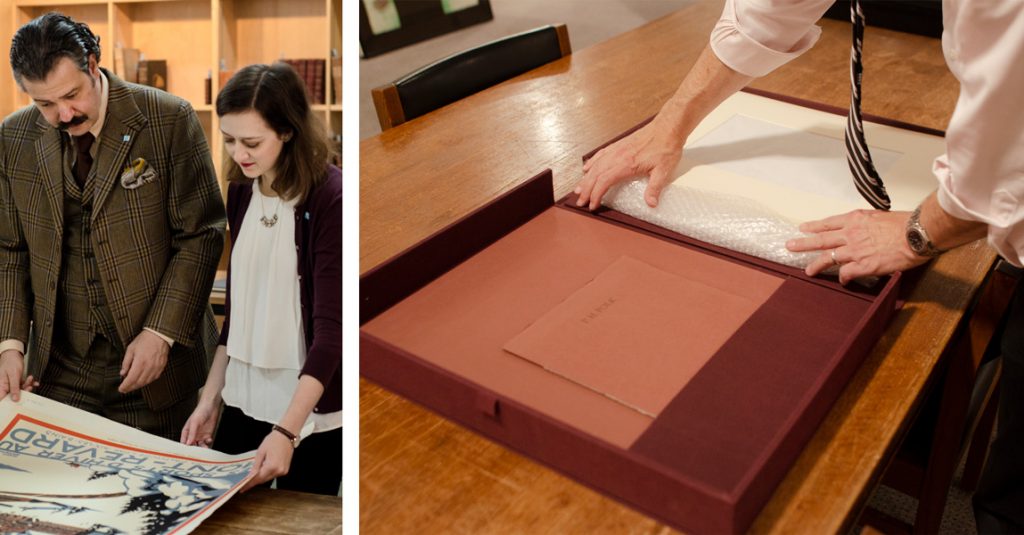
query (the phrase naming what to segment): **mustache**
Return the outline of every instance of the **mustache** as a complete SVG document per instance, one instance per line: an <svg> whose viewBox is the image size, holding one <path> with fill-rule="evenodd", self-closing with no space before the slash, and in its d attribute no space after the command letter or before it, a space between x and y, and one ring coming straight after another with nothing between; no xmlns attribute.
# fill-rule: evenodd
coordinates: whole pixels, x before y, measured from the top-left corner
<svg viewBox="0 0 1024 535"><path fill-rule="evenodd" d="M68 128L82 124L88 120L88 117L84 115L73 117L70 121L64 122L62 121L58 123L58 128L63 131L68 129Z"/></svg>

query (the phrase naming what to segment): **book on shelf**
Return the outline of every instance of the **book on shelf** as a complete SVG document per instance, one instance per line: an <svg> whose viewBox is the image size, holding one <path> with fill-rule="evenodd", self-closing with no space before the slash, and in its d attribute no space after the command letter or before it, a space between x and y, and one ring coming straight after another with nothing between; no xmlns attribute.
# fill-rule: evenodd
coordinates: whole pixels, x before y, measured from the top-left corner
<svg viewBox="0 0 1024 535"><path fill-rule="evenodd" d="M313 81L312 90L314 104L326 104L326 91L325 76L326 62L322 59L318 60L317 59L307 60L310 72L310 76Z"/></svg>
<svg viewBox="0 0 1024 535"><path fill-rule="evenodd" d="M342 104L342 59L338 57L332 59L332 85L331 92L333 96L333 104Z"/></svg>
<svg viewBox="0 0 1024 535"><path fill-rule="evenodd" d="M308 97L313 104L325 104L325 74L326 62L322 59L282 59L281 61L291 66L303 81L306 87Z"/></svg>
<svg viewBox="0 0 1024 535"><path fill-rule="evenodd" d="M121 46L116 46L114 56L114 74L127 82L138 83L138 66L141 54L139 49Z"/></svg>
<svg viewBox="0 0 1024 535"><path fill-rule="evenodd" d="M138 66L138 83L167 91L167 64L166 60L140 60Z"/></svg>

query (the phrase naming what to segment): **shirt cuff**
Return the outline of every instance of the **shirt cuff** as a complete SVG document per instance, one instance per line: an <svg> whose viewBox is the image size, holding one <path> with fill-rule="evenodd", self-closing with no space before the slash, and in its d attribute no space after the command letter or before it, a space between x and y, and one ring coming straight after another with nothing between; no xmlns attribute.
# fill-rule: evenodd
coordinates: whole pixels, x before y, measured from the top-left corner
<svg viewBox="0 0 1024 535"><path fill-rule="evenodd" d="M750 77L760 77L765 75L809 50L820 38L821 28L813 24L789 50L783 51L772 49L744 32L742 26L738 23L733 2L726 3L722 16L711 33L710 46L720 61L733 70Z"/></svg>
<svg viewBox="0 0 1024 535"><path fill-rule="evenodd" d="M166 336L159 332L147 327L144 327L144 330L148 331L156 335L163 340L168 344L169 348L172 348L174 344L174 340Z"/></svg>
<svg viewBox="0 0 1024 535"><path fill-rule="evenodd" d="M987 222L984 217L969 209L952 191L953 183L953 179L947 156L948 155L944 154L934 159L932 171L938 182L937 199L940 206L947 214L956 218L963 220Z"/></svg>
<svg viewBox="0 0 1024 535"><path fill-rule="evenodd" d="M2 352L13 349L21 352L24 356L24 342L14 339L8 339L0 343L0 353L4 353Z"/></svg>

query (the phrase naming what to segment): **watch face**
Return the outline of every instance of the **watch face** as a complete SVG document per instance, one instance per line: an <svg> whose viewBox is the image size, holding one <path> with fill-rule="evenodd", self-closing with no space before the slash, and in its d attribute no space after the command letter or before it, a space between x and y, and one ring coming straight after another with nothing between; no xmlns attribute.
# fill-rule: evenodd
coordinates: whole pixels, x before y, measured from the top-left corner
<svg viewBox="0 0 1024 535"><path fill-rule="evenodd" d="M919 231L915 229L909 229L906 234L908 244L915 253L923 253L926 248L926 241Z"/></svg>

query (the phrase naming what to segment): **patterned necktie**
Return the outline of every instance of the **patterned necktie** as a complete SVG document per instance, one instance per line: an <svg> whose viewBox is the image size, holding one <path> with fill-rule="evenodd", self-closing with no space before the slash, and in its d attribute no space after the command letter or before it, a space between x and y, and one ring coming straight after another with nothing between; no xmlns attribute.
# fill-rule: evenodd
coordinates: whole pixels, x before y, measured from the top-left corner
<svg viewBox="0 0 1024 535"><path fill-rule="evenodd" d="M95 139L92 133L86 133L75 138L77 150L76 159L74 169L74 176L79 187L83 187L91 169L93 159L90 153L90 149Z"/></svg>
<svg viewBox="0 0 1024 535"><path fill-rule="evenodd" d="M855 185L860 194L876 209L886 210L890 209L891 203L881 179L873 164L864 135L860 106L861 102L861 87L862 67L861 56L864 27L864 19L859 0L852 0L851 5L851 17L853 25L853 42L851 52L851 102L845 136L847 152L847 160L853 176Z"/></svg>

